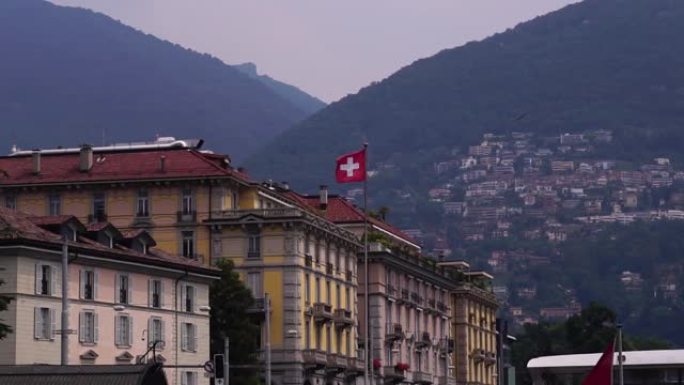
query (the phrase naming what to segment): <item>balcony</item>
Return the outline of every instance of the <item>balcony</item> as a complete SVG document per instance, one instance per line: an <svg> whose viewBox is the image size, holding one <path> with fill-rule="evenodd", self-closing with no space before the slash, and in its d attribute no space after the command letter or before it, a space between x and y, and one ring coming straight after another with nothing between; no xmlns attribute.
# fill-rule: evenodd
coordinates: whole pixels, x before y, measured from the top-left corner
<svg viewBox="0 0 684 385"><path fill-rule="evenodd" d="M403 330L403 326L399 323L388 323L387 327L386 338L386 342L389 343L402 339L404 336Z"/></svg>
<svg viewBox="0 0 684 385"><path fill-rule="evenodd" d="M438 385L457 385L456 379L454 377L448 376L441 376L439 377L438 378Z"/></svg>
<svg viewBox="0 0 684 385"><path fill-rule="evenodd" d="M320 369L326 366L327 362L326 354L324 351L313 349L302 350L302 355L305 367L312 368Z"/></svg>
<svg viewBox="0 0 684 385"><path fill-rule="evenodd" d="M177 223L186 224L193 224L197 222L197 214L195 210L189 212L177 211Z"/></svg>
<svg viewBox="0 0 684 385"><path fill-rule="evenodd" d="M440 342L439 349L442 353L446 354L450 354L454 352L455 342L453 338L443 338Z"/></svg>
<svg viewBox="0 0 684 385"><path fill-rule="evenodd" d="M447 306L442 302L437 302L437 308L439 311L446 312L447 310Z"/></svg>
<svg viewBox="0 0 684 385"><path fill-rule="evenodd" d="M484 360L485 362L488 366L491 365L495 364L497 361L496 353L492 352L486 352L485 355Z"/></svg>
<svg viewBox="0 0 684 385"><path fill-rule="evenodd" d="M359 375L363 373L364 371L364 364L363 366L364 361L361 359L354 357L347 357L347 372L351 375Z"/></svg>
<svg viewBox="0 0 684 385"><path fill-rule="evenodd" d="M348 366L347 359L345 356L334 354L329 354L327 357L327 370L331 372L341 372L345 370Z"/></svg>
<svg viewBox="0 0 684 385"><path fill-rule="evenodd" d="M333 264L331 263L327 263L326 266L326 274L328 275L332 275L333 273Z"/></svg>
<svg viewBox="0 0 684 385"><path fill-rule="evenodd" d="M351 270L347 270L346 273L346 281L348 282L352 282L352 278L353 278L352 272Z"/></svg>
<svg viewBox="0 0 684 385"><path fill-rule="evenodd" d="M386 380L388 380L392 382L400 382L404 380L405 376L405 372L396 368L395 366L384 366L383 369L384 376Z"/></svg>
<svg viewBox="0 0 684 385"><path fill-rule="evenodd" d="M334 313L333 319L336 327L340 328L349 327L353 326L354 322L351 311L344 309L336 309Z"/></svg>
<svg viewBox="0 0 684 385"><path fill-rule="evenodd" d="M390 296L394 297L396 292L396 290L394 286L392 285L387 285L387 295Z"/></svg>
<svg viewBox="0 0 684 385"><path fill-rule="evenodd" d="M417 371L413 371L413 382L417 384L429 384L433 383L433 377L431 373Z"/></svg>
<svg viewBox="0 0 684 385"><path fill-rule="evenodd" d="M436 308L436 301L433 299L429 299L428 302L428 306L431 308Z"/></svg>
<svg viewBox="0 0 684 385"><path fill-rule="evenodd" d="M217 219L236 220L251 215L266 219L300 217L304 216L304 214L301 210L294 208L273 208L269 209L253 209L231 210L212 211L212 219Z"/></svg>
<svg viewBox="0 0 684 385"><path fill-rule="evenodd" d="M306 256L305 254L305 266L308 267L312 267L313 265L313 257L311 255L307 254Z"/></svg>
<svg viewBox="0 0 684 385"><path fill-rule="evenodd" d="M416 341L415 346L418 349L429 348L432 342L431 339L429 332L422 332L419 339Z"/></svg>
<svg viewBox="0 0 684 385"><path fill-rule="evenodd" d="M484 350L476 348L471 352L470 357L477 363L481 362L485 359L486 355Z"/></svg>
<svg viewBox="0 0 684 385"><path fill-rule="evenodd" d="M314 303L313 310L313 316L315 321L319 323L330 322L333 318L331 305L324 303Z"/></svg>
<svg viewBox="0 0 684 385"><path fill-rule="evenodd" d="M251 307L247 309L247 313L250 314L256 315L262 317L265 315L265 298L255 298L255 302L254 303Z"/></svg>

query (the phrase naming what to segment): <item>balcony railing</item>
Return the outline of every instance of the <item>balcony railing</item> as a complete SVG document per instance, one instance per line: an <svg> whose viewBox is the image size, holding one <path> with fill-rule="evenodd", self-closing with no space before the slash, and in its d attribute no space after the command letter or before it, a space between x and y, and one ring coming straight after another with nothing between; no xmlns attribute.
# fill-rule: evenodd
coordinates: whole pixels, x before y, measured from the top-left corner
<svg viewBox="0 0 684 385"><path fill-rule="evenodd" d="M364 372L364 364L363 366L364 361L361 359L354 357L347 357L347 371L351 374L360 374Z"/></svg>
<svg viewBox="0 0 684 385"><path fill-rule="evenodd" d="M427 384L431 384L433 381L433 377L431 373L417 371L413 371L413 381L414 383Z"/></svg>
<svg viewBox="0 0 684 385"><path fill-rule="evenodd" d="M348 310L344 309L336 309L333 317L336 327L346 327L353 326L354 320L352 317L352 312Z"/></svg>
<svg viewBox="0 0 684 385"><path fill-rule="evenodd" d="M419 349L426 348L430 346L432 342L431 340L430 333L428 332L422 332L419 339L417 339L415 346Z"/></svg>
<svg viewBox="0 0 684 385"><path fill-rule="evenodd" d="M405 372L396 368L395 366L384 366L383 368L383 372L386 379L395 380L403 380L405 377Z"/></svg>
<svg viewBox="0 0 684 385"><path fill-rule="evenodd" d="M249 314L253 314L263 316L265 313L265 298L261 297L263 298L255 298L254 304L249 308L247 309L247 313Z"/></svg>
<svg viewBox="0 0 684 385"><path fill-rule="evenodd" d="M177 222L180 223L196 223L197 221L197 212L193 210L189 212L177 211Z"/></svg>
<svg viewBox="0 0 684 385"><path fill-rule="evenodd" d="M308 350L303 350L302 355L305 366L321 368L324 367L327 363L326 353L324 351L313 349L306 349Z"/></svg>
<svg viewBox="0 0 684 385"><path fill-rule="evenodd" d="M294 208L272 208L268 209L252 209L230 210L212 211L212 218L217 219L238 219L248 215L252 215L264 218L294 217L301 217L305 215L301 210Z"/></svg>
<svg viewBox="0 0 684 385"><path fill-rule="evenodd" d="M393 342L401 339L404 337L403 328L402 324L398 323L388 323L387 326L386 338L387 342Z"/></svg>
<svg viewBox="0 0 684 385"><path fill-rule="evenodd" d="M327 367L332 370L340 372L346 369L348 366L347 358L345 356L334 354L327 354Z"/></svg>
<svg viewBox="0 0 684 385"><path fill-rule="evenodd" d="M333 317L332 314L332 309L331 305L324 303L315 303L313 307L313 314L315 322L327 322L331 321Z"/></svg>
<svg viewBox="0 0 684 385"><path fill-rule="evenodd" d="M454 377L448 376L440 376L438 379L438 385L457 385L456 379Z"/></svg>

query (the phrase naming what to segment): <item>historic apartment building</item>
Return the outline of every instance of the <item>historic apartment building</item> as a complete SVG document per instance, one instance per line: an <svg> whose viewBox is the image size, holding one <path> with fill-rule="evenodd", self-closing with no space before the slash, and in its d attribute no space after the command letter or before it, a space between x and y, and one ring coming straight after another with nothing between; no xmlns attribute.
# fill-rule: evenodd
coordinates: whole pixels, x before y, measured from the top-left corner
<svg viewBox="0 0 684 385"><path fill-rule="evenodd" d="M267 292L270 298L270 319L271 324L270 337L273 384L342 385L352 383L363 370L363 363L358 359L357 344L357 274L356 255L361 246L354 235L325 219L309 207L292 198L291 192L281 186L253 184L244 193L240 208L214 212L207 222L211 227L215 243L214 258L227 258L232 260L257 299L263 299ZM319 203L324 210L326 203L324 198ZM264 301L257 301L262 312Z"/></svg>
<svg viewBox="0 0 684 385"><path fill-rule="evenodd" d="M144 229L154 237L158 248L170 253L201 261L208 266L211 260L210 235L209 227L203 224L212 211L219 211L238 207L240 198L239 189L247 184L245 176L231 167L229 157L201 151L202 140L176 140L172 138L160 138L154 142L123 144L101 147L83 146L79 148L18 151L0 159L0 192L0 206L10 208L40 216L73 214L82 222L88 224L108 222L122 230Z"/></svg>
<svg viewBox="0 0 684 385"><path fill-rule="evenodd" d="M121 232L109 223L86 226L73 216L33 217L0 207L0 279L4 280L0 293L14 298L2 318L14 331L0 342L0 365L61 364L62 333L68 333L68 365L96 364L101 365L132 364L144 357L148 362L153 359L152 345L155 341L156 360L171 365L197 366L178 369L165 369L170 384L182 385L208 384L201 365L209 358L209 283L218 277L218 270L203 266L198 262L164 253L154 248L156 242L145 231ZM65 247L68 258L68 330L64 330L61 322L62 290L62 258Z"/></svg>

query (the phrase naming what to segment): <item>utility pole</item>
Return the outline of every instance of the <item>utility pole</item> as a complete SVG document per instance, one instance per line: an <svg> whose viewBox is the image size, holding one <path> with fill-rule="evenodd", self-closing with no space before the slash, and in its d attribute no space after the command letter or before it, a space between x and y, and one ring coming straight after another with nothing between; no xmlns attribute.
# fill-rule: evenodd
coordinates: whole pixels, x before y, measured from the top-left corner
<svg viewBox="0 0 684 385"><path fill-rule="evenodd" d="M68 300L68 242L65 235L63 242L62 249L62 291L61 314L61 365L63 366L68 365L68 356L69 324L68 319L69 315L68 308L69 305Z"/></svg>
<svg viewBox="0 0 684 385"><path fill-rule="evenodd" d="M264 303L265 317L265 354L266 374L265 372L266 385L271 385L271 345L270 322L270 298L268 293L265 293Z"/></svg>

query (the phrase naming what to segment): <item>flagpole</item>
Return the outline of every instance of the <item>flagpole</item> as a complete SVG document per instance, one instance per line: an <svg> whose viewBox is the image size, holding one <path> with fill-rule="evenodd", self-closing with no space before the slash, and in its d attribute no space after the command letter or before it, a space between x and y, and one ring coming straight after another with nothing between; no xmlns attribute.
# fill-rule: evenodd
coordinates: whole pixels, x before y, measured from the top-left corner
<svg viewBox="0 0 684 385"><path fill-rule="evenodd" d="M364 169L365 174L363 179L364 183L363 187L364 193L363 201L364 221L364 292L365 314L365 325L366 323L364 345L366 353L365 378L365 385L371 385L371 378L370 367L372 364L372 344L370 334L371 334L369 292L369 278L368 251L368 222L367 199L367 173ZM363 147L364 150L366 169L368 165L368 158L367 153L368 143L364 143Z"/></svg>
<svg viewBox="0 0 684 385"><path fill-rule="evenodd" d="M624 385L623 366L623 336L622 329L623 325L619 322L617 326L618 332L618 385Z"/></svg>

